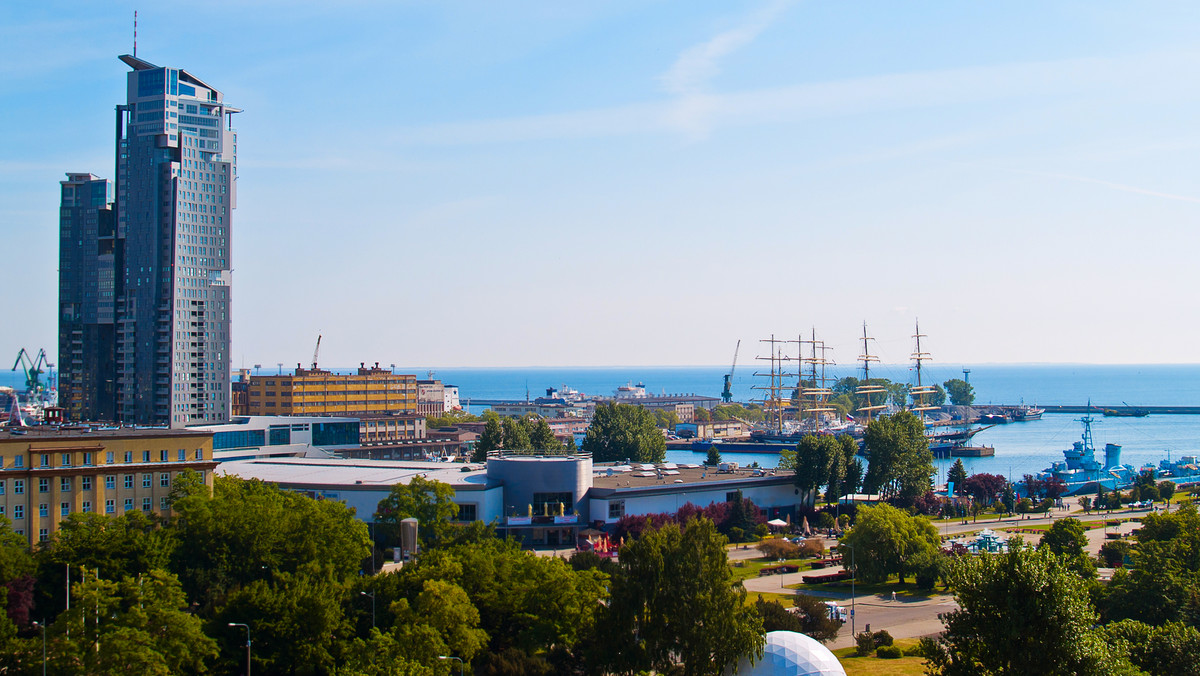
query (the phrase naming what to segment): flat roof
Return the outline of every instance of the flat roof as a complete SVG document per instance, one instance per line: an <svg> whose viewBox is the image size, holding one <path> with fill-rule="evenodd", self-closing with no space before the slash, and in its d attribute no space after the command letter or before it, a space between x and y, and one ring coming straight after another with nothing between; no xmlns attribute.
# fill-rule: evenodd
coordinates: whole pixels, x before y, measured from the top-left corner
<svg viewBox="0 0 1200 676"><path fill-rule="evenodd" d="M24 441L32 443L39 441L83 440L98 438L114 439L123 438L166 437L212 437L212 431L189 429L177 429L152 427L95 427L75 425L60 426L54 425L40 425L28 427L0 427L0 441Z"/></svg>
<svg viewBox="0 0 1200 676"><path fill-rule="evenodd" d="M488 484L486 471L481 465L423 461L304 458L272 458L225 462L216 468L218 473L285 485L374 490L407 483L416 476L449 484L457 490L483 490L500 484ZM463 472L463 467L472 467L470 471Z"/></svg>
<svg viewBox="0 0 1200 676"><path fill-rule="evenodd" d="M717 469L697 465L667 463L658 465L652 470L649 465L634 463L629 465L611 464L593 466L593 487L601 497L616 492L671 489L700 485L715 488L727 487L731 490L749 486L791 484L794 476L788 472L778 472L772 469L753 469L742 467L733 472L720 473ZM613 469L612 476L607 475L609 469ZM757 471L762 476L753 476Z"/></svg>

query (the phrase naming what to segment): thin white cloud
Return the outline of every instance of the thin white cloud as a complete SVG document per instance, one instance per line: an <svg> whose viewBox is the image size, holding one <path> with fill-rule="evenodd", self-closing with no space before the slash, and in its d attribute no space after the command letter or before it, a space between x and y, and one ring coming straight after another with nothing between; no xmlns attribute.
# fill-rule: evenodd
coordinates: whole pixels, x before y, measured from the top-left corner
<svg viewBox="0 0 1200 676"><path fill-rule="evenodd" d="M1156 191L1129 185L1083 176L1048 172L1015 170L1019 173L1067 180L1098 185L1121 191L1185 202L1200 204L1200 198Z"/></svg>

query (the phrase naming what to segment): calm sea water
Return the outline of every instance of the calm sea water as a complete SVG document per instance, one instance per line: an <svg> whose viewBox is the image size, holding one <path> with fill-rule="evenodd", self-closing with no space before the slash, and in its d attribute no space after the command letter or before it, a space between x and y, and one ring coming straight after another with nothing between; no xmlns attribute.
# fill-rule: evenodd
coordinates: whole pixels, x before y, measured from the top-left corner
<svg viewBox="0 0 1200 676"><path fill-rule="evenodd" d="M969 379L975 389L977 403L1085 404L1089 399L1098 405L1165 405L1200 406L1200 365L969 365ZM441 381L459 386L464 405L473 399L526 399L544 394L546 388L566 385L585 393L610 395L620 385L643 383L650 393L720 395L726 367L598 367L460 368L397 367L397 371L425 377L431 369ZM1062 457L1062 451L1082 435L1078 415L1046 414L1042 420L997 426L975 436L975 443L996 447L994 458L962 459L970 472L988 472L1014 476L1037 472ZM1098 449L1108 442L1123 445L1122 461L1136 466L1157 462L1167 455L1200 454L1200 415L1152 415L1145 418L1098 418L1092 429ZM738 367L733 384L734 399L744 401L754 398L753 367ZM964 377L960 367L934 366L923 370L929 383ZM872 372L899 382L910 380L909 367L883 365ZM774 466L778 457L770 454L738 454L740 462ZM0 385L22 388L24 384L21 373L0 370ZM704 455L672 451L670 461L685 462L703 459ZM828 373L834 377L857 375L850 367ZM953 461L938 461L942 476Z"/></svg>

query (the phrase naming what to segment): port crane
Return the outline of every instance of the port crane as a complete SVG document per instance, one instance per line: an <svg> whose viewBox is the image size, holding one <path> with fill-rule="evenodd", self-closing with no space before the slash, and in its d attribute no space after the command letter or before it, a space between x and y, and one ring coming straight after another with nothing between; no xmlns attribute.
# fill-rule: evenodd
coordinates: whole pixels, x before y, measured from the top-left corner
<svg viewBox="0 0 1200 676"><path fill-rule="evenodd" d="M322 337L319 333L312 359L312 370L315 371L318 369L318 357L321 340Z"/></svg>
<svg viewBox="0 0 1200 676"><path fill-rule="evenodd" d="M37 396L45 389L40 376L45 372L42 367L53 368L54 364L50 363L44 349L40 349L36 356L32 357L25 348L21 348L18 354L12 370L16 371L18 367L22 368L25 374L27 391L30 396Z"/></svg>
<svg viewBox="0 0 1200 676"><path fill-rule="evenodd" d="M732 394L731 389L732 383L732 379L736 366L738 354L740 347L740 338L737 343L730 371L724 377L724 385L721 399L726 403L732 402Z"/></svg>

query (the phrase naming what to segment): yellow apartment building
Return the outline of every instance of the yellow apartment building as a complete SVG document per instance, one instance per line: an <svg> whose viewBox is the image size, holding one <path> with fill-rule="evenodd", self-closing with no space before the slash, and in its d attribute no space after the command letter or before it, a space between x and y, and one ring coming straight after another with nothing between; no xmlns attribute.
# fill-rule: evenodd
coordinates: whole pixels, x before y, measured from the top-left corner
<svg viewBox="0 0 1200 676"><path fill-rule="evenodd" d="M376 363L374 367L360 366L356 374L345 375L332 373L326 370L297 368L294 373L271 376L250 376L247 395L248 415L345 416L415 414L417 410L417 384L415 375L396 374Z"/></svg>
<svg viewBox="0 0 1200 676"><path fill-rule="evenodd" d="M199 472L208 486L213 486L213 432L189 430L121 428L97 429L46 426L29 428L0 428L0 513L12 522L12 529L32 544L49 539L67 514L92 512L115 516L136 510L149 514L170 515L167 500L175 477L185 469Z"/></svg>

